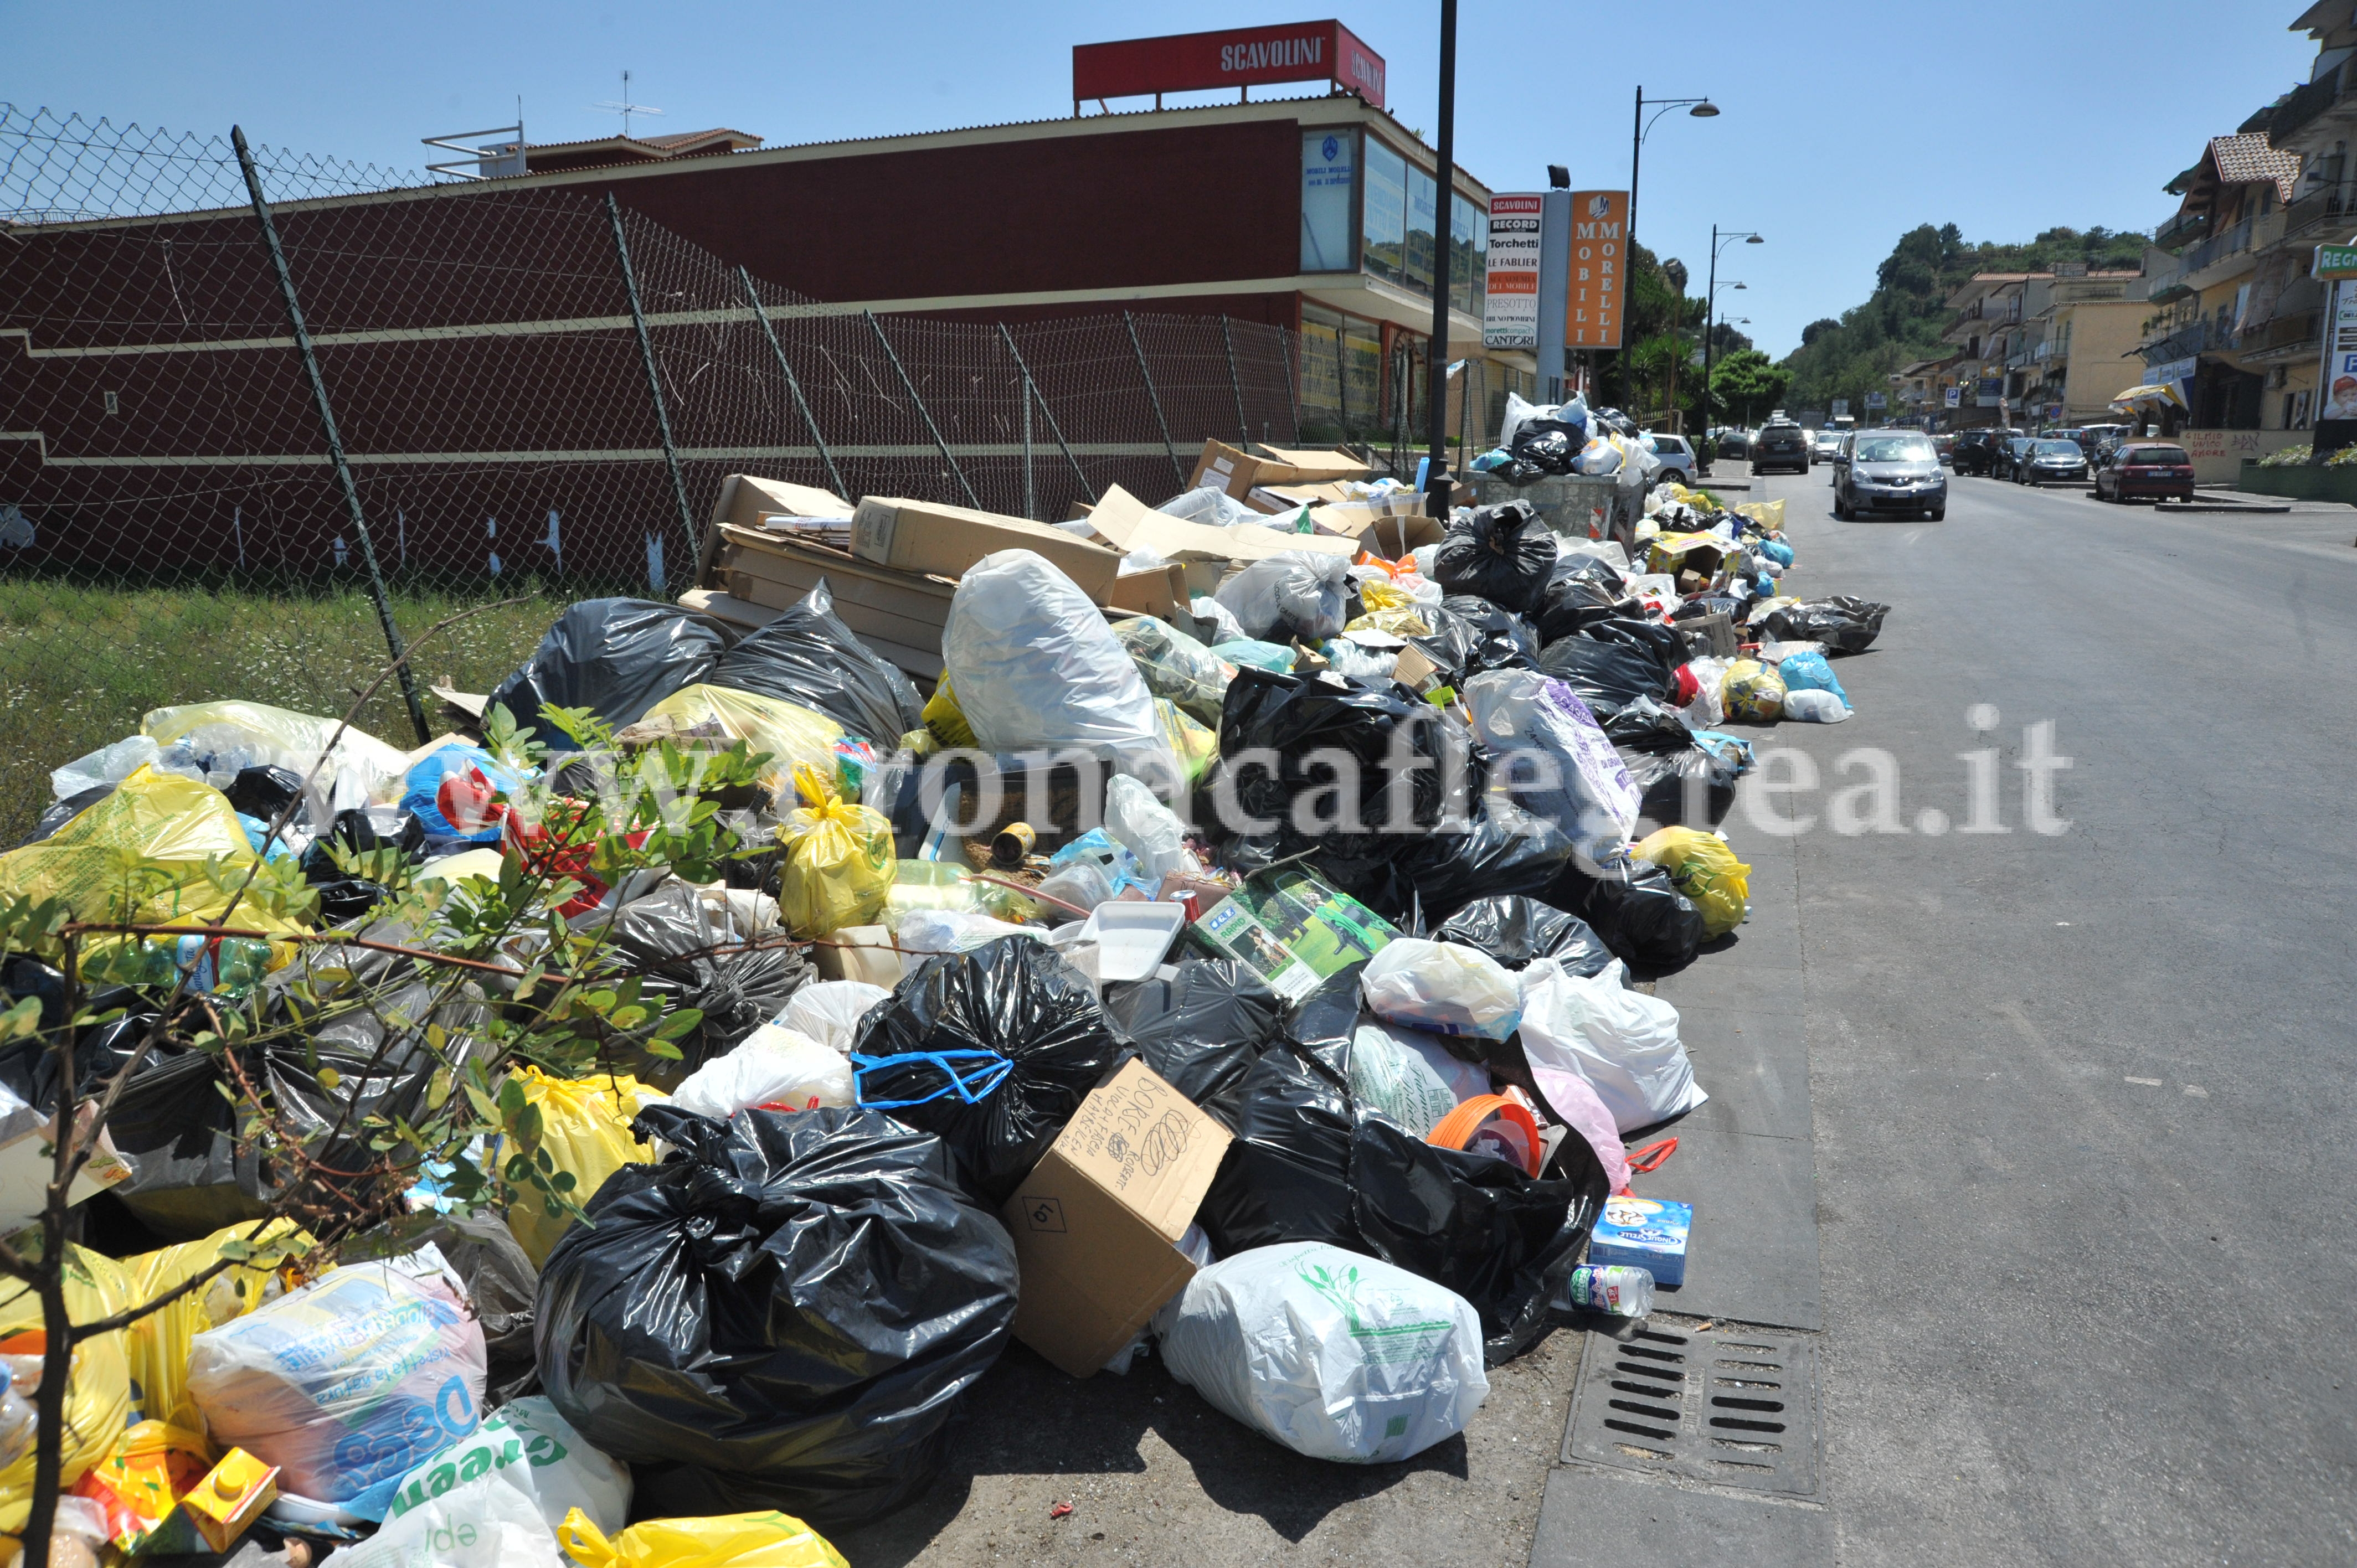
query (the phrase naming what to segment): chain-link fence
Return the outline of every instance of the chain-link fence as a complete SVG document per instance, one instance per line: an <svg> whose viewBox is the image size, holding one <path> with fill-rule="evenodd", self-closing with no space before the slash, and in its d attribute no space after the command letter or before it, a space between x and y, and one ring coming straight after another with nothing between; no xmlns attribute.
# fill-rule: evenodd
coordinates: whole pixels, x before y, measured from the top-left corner
<svg viewBox="0 0 2357 1568"><path fill-rule="evenodd" d="M1235 321L1132 313L1006 325L869 315L808 300L717 257L599 194L495 182L445 184L263 148L128 127L0 107L0 834L21 830L48 799L48 769L135 729L148 707L220 697L339 714L385 660L387 645L461 609L489 606L416 653L419 679L484 691L523 657L562 602L603 592L670 597L693 585L703 524L726 474L745 470L839 490L952 501L1051 521L1116 483L1153 501L1182 486L1204 439L1388 445L1398 424L1379 344ZM416 715L390 686L361 714L374 733L408 744Z"/></svg>

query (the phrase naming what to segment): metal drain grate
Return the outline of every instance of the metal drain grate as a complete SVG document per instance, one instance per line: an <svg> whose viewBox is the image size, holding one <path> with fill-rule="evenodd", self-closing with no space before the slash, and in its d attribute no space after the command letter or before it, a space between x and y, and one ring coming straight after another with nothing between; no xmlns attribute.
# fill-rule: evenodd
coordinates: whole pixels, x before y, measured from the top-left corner
<svg viewBox="0 0 2357 1568"><path fill-rule="evenodd" d="M1808 1497L1817 1490L1817 1408L1814 1346L1811 1336L1656 1314L1626 1341L1590 1335L1563 1454L1564 1459L1697 1479L1723 1486Z"/></svg>

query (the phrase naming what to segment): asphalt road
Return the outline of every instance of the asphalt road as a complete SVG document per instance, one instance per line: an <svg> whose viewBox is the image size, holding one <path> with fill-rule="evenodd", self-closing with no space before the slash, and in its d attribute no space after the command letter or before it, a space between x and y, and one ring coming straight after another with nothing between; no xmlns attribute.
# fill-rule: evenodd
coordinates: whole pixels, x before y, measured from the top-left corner
<svg viewBox="0 0 2357 1568"><path fill-rule="evenodd" d="M1878 826L1845 834L1822 821L1794 840L1819 1194L1824 1491L1843 1565L1965 1562L2322 1564L2357 1560L2357 1339L2346 1327L2352 1294L2352 919L2357 844L2342 817L2357 717L2357 514L2344 510L2255 518L2175 515L1958 478L1944 522L1835 522L1823 470L1752 491L1786 497L1804 593L1854 592L1897 607L1877 649L1836 666L1867 724L1776 732L1813 757L1824 787L1778 801L1782 812L1830 815L1833 790L1871 779L1853 746L1889 749L1899 799ZM1961 826L1974 812L1964 753L1996 747L2000 832L1920 832L1927 808ZM2033 832L2024 762L2037 725L2052 725L2054 832Z"/></svg>

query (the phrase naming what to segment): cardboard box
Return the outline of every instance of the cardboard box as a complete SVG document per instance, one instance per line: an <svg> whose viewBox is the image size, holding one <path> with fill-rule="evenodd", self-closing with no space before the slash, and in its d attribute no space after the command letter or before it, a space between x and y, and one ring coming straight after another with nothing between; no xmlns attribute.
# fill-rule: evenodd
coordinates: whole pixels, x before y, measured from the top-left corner
<svg viewBox="0 0 2357 1568"><path fill-rule="evenodd" d="M956 584L951 579L885 567L823 545L725 525L716 532L716 553L707 559L705 587L737 604L773 612L791 607L823 579L827 584L837 617L873 650L919 678L929 680L942 672L941 639ZM719 615L723 607L708 598L695 606Z"/></svg>
<svg viewBox="0 0 2357 1568"><path fill-rule="evenodd" d="M1354 541L1361 547L1386 560L1395 560L1426 544L1440 542L1446 530L1443 521L1425 514L1419 508L1425 498L1419 495L1415 508L1365 501L1335 503L1314 508L1310 514L1311 524L1328 533Z"/></svg>
<svg viewBox="0 0 2357 1568"><path fill-rule="evenodd" d="M181 1497L173 1511L138 1545L144 1556L177 1556L200 1553L225 1554L277 1498L279 1471L242 1448L232 1448L215 1467Z"/></svg>
<svg viewBox="0 0 2357 1568"><path fill-rule="evenodd" d="M1358 458L1338 451L1295 451L1264 448L1276 456L1256 456L1214 440L1207 440L1188 487L1217 489L1238 499L1248 500L1255 488L1317 485L1369 479L1374 475L1371 467Z"/></svg>
<svg viewBox="0 0 2357 1568"><path fill-rule="evenodd" d="M1587 1261L1593 1264L1635 1266L1649 1270L1657 1284L1674 1288L1682 1284L1693 1215L1691 1204L1622 1195L1609 1198L1593 1231Z"/></svg>
<svg viewBox="0 0 2357 1568"><path fill-rule="evenodd" d="M1354 556L1358 551L1354 542L1329 535L1286 533L1252 524L1223 528L1189 521L1153 510L1118 486L1109 487L1089 517L1097 531L1122 550L1149 549L1169 560L1182 562L1252 562L1295 551Z"/></svg>
<svg viewBox="0 0 2357 1568"><path fill-rule="evenodd" d="M1056 1366L1078 1379L1092 1376L1132 1341L1151 1316L1191 1279L1196 1265L1176 1248L1217 1171L1231 1134L1143 1064L1134 1060L1090 1095L1002 1213L1016 1245L1023 1286L1013 1333Z"/></svg>
<svg viewBox="0 0 2357 1568"><path fill-rule="evenodd" d="M985 556L1007 549L1028 549L1048 559L1100 605L1108 604L1120 562L1119 553L1056 528L1021 519L940 503L871 496L861 500L852 517L851 553L861 560L899 570L956 579Z"/></svg>
<svg viewBox="0 0 2357 1568"><path fill-rule="evenodd" d="M1182 612L1190 614L1189 569L1185 564L1174 563L1162 569L1117 576L1107 607L1152 616L1167 620Z"/></svg>

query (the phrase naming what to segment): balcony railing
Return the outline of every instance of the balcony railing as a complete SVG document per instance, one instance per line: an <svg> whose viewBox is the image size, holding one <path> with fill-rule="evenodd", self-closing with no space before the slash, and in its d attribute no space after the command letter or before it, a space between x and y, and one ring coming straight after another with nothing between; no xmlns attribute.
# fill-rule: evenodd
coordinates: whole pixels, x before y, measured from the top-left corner
<svg viewBox="0 0 2357 1568"><path fill-rule="evenodd" d="M2241 336L2239 346L2246 352L2258 353L2312 347L2319 342L2321 326L2321 312L2308 313L2277 317L2244 331Z"/></svg>
<svg viewBox="0 0 2357 1568"><path fill-rule="evenodd" d="M2339 189L2325 189L2300 199L2285 209L2284 236L2289 238L2334 223L2345 228L2351 220L2344 217L2344 204Z"/></svg>
<svg viewBox="0 0 2357 1568"><path fill-rule="evenodd" d="M2274 111L2266 132L2271 145L2280 149L2293 134L2330 108L2342 94L2342 80L2346 70L2345 65L2296 91Z"/></svg>
<svg viewBox="0 0 2357 1568"><path fill-rule="evenodd" d="M2165 250L2198 239L2210 221L2209 213L2181 210L2156 228L2153 242Z"/></svg>
<svg viewBox="0 0 2357 1568"><path fill-rule="evenodd" d="M2195 355L2207 348L2218 346L2212 343L2212 321L2202 318L2158 340L2146 344L2139 351L2147 363L2161 363Z"/></svg>
<svg viewBox="0 0 2357 1568"><path fill-rule="evenodd" d="M2197 272L2218 261L2250 248L2255 220L2246 218L2241 221L2185 252L2182 258L2183 271L2188 274Z"/></svg>

